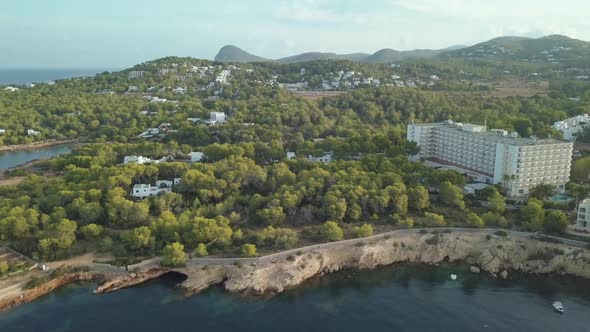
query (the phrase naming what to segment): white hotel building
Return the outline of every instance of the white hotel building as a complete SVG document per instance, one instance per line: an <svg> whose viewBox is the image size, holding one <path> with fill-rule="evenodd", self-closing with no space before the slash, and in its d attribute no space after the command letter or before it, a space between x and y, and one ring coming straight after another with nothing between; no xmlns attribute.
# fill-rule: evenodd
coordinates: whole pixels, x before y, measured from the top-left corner
<svg viewBox="0 0 590 332"><path fill-rule="evenodd" d="M439 164L453 166L462 170L477 181L492 184L500 183L504 186L511 197L522 197L528 195L529 190L540 184L552 184L560 193L565 189L565 185L569 180L572 157L573 143L549 139L520 138L503 130L495 130L487 131L485 126L457 123L448 120L442 123L420 124L409 124L407 130L407 140L416 142L420 149L420 158L432 161Z"/></svg>

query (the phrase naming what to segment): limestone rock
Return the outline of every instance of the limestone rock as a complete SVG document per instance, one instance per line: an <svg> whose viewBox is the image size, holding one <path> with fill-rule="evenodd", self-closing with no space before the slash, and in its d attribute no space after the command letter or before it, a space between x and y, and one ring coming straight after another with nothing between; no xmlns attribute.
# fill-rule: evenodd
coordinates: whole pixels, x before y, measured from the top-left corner
<svg viewBox="0 0 590 332"><path fill-rule="evenodd" d="M478 267L474 266L470 266L470 272L475 273L480 273L481 271Z"/></svg>
<svg viewBox="0 0 590 332"><path fill-rule="evenodd" d="M500 273L500 277L503 279L507 279L508 275L508 272L505 270L504 270Z"/></svg>

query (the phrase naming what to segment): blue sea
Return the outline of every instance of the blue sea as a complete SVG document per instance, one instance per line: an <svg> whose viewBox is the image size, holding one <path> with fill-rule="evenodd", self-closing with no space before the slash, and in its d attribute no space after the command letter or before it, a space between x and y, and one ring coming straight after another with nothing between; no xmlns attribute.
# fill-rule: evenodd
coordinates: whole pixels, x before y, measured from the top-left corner
<svg viewBox="0 0 590 332"><path fill-rule="evenodd" d="M15 85L31 83L40 83L75 77L81 77L92 76L107 71L117 71L121 69L109 68L85 68L83 69L0 69L0 85L7 85L11 84Z"/></svg>
<svg viewBox="0 0 590 332"><path fill-rule="evenodd" d="M510 280L495 279L485 274L470 274L467 267L455 266L428 267L399 265L369 272L344 272L309 281L299 287L274 297L251 298L227 294L219 288L213 288L200 294L187 298L174 286L183 278L171 276L159 279L137 287L99 296L92 295L93 284L74 285L62 288L33 302L0 314L0 331L45 332L59 331L112 332L149 332L215 331L224 332L299 332L377 332L406 331L410 332L445 331L558 331L577 332L590 331L590 287L587 280L557 276L542 277L511 274ZM562 301L567 311L563 314L553 312L552 301ZM450 272L458 274L457 280L449 279Z"/></svg>

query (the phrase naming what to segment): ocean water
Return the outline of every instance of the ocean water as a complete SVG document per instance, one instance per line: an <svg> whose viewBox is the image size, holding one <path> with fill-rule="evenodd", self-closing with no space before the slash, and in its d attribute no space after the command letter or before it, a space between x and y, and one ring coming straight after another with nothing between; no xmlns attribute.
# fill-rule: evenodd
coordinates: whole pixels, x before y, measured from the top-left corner
<svg viewBox="0 0 590 332"><path fill-rule="evenodd" d="M590 331L590 286L587 280L559 277L513 276L507 281L494 279L486 275L469 274L466 267L453 266L429 267L408 265L391 267L369 272L344 272L308 282L300 287L274 297L264 298L243 297L225 294L221 288L213 288L201 294L186 298L173 286L182 279L172 276L147 283L142 286L100 296L91 295L95 285L68 286L36 301L0 315L0 331L110 331L232 331L306 331L339 332L356 331ZM553 311L551 305L554 300L561 300L567 309L564 315ZM449 273L458 273L458 280L451 281Z"/></svg>
<svg viewBox="0 0 590 332"><path fill-rule="evenodd" d="M105 71L116 71L120 69L109 68L105 69L95 68L87 68L83 69L0 69L0 85L4 85L15 84L13 85L32 83L36 82L40 83L69 78L76 77L92 76Z"/></svg>

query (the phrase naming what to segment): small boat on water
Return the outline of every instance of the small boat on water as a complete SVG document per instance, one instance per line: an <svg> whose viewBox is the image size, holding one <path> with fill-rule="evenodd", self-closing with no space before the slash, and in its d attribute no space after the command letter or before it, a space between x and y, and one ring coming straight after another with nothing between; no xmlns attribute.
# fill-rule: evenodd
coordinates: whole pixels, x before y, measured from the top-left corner
<svg viewBox="0 0 590 332"><path fill-rule="evenodd" d="M555 311L559 313L564 313L565 310L563 304L561 302L557 301L552 304L552 305Z"/></svg>
<svg viewBox="0 0 590 332"><path fill-rule="evenodd" d="M457 279L457 275L455 274L451 274L450 276L451 280L456 280Z"/></svg>

